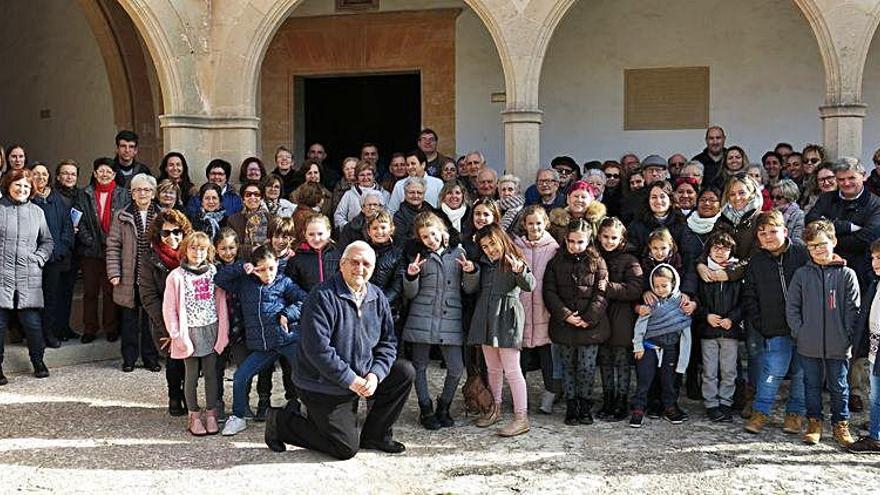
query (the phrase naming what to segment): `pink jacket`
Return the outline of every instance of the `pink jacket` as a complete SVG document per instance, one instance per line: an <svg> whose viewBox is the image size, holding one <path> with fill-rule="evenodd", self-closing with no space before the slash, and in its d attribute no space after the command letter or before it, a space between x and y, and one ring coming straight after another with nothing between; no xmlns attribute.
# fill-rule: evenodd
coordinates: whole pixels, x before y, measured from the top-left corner
<svg viewBox="0 0 880 495"><path fill-rule="evenodd" d="M514 244L521 249L536 279L536 286L531 292L521 292L520 298L525 314L525 323L523 331L522 348L532 348L550 344L549 330L550 314L544 303L542 291L544 274L547 265L560 246L549 232L545 231L535 247L523 237L514 238Z"/></svg>
<svg viewBox="0 0 880 495"><path fill-rule="evenodd" d="M184 359L191 356L194 351L194 347L190 336L187 322L186 311L180 311L184 299L183 268L177 267L167 277L162 308L165 325L172 342L170 348L170 357L174 359ZM229 323L225 291L219 287L215 286L215 300L218 318L218 337L214 349L220 355L228 343Z"/></svg>

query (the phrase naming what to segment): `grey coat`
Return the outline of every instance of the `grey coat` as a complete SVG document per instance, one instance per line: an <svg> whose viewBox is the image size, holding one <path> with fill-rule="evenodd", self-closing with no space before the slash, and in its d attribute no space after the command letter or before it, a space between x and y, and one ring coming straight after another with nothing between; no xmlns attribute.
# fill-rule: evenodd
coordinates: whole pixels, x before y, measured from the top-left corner
<svg viewBox="0 0 880 495"><path fill-rule="evenodd" d="M50 257L54 248L54 243L42 209L31 202L16 204L7 197L3 197L0 201L0 308L7 309L42 308L44 304L42 285L42 268ZM18 293L17 305L14 304L14 295Z"/></svg>
<svg viewBox="0 0 880 495"><path fill-rule="evenodd" d="M521 291L531 292L535 287L537 281L528 266L519 274L501 267L500 263L492 263L484 256L476 266L476 272L464 274L466 291L479 283L479 292L468 336L468 345L485 345L502 348L521 348L522 338L525 321L524 309L520 300Z"/></svg>
<svg viewBox="0 0 880 495"><path fill-rule="evenodd" d="M403 287L404 297L411 301L408 315L403 331L403 340L414 343L452 345L463 345L464 341L462 302L461 294L462 286L462 269L456 259L465 251L459 246L443 250L442 256L433 251L427 254L427 262L422 266L419 274L414 278L404 274Z"/></svg>
<svg viewBox="0 0 880 495"><path fill-rule="evenodd" d="M846 359L851 357L853 338L856 332L856 320L860 303L859 285L855 272L842 261L823 266L817 265L812 261L797 270L787 290L786 317L792 336L795 340L798 354L809 358Z"/></svg>

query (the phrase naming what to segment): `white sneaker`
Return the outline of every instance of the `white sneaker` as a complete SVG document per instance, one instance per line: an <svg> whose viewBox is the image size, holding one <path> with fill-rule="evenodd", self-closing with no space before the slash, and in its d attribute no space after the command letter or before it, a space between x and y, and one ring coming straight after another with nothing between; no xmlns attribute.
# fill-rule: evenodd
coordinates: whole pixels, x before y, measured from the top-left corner
<svg viewBox="0 0 880 495"><path fill-rule="evenodd" d="M247 428L247 422L246 420L233 415L228 416L224 427L222 431L222 436L231 436L243 431Z"/></svg>
<svg viewBox="0 0 880 495"><path fill-rule="evenodd" d="M542 395L539 411L545 414L553 414L553 406L556 396L554 392L544 391Z"/></svg>

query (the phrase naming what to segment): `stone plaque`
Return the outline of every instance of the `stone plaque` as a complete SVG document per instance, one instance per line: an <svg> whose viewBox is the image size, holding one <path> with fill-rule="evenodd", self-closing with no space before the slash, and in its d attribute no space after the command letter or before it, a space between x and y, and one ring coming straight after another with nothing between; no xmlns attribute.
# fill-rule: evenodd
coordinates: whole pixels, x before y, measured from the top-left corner
<svg viewBox="0 0 880 495"><path fill-rule="evenodd" d="M624 69L624 130L652 130L703 129L707 127L709 122L709 67L671 67L673 68Z"/></svg>
<svg viewBox="0 0 880 495"><path fill-rule="evenodd" d="M354 11L375 10L379 10L379 0L336 0L336 11Z"/></svg>

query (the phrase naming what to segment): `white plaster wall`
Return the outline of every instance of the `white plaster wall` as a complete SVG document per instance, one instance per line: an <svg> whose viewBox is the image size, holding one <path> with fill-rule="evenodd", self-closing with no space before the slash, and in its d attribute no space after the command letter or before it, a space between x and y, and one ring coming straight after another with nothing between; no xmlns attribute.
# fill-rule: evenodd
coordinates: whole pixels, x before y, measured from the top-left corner
<svg viewBox="0 0 880 495"><path fill-rule="evenodd" d="M863 140L863 161L869 169L873 166L871 159L875 150L880 148L880 42L879 37L875 34L868 52L863 77L863 101L867 106L867 113L864 121Z"/></svg>
<svg viewBox="0 0 880 495"><path fill-rule="evenodd" d="M504 91L504 80L500 60L492 38L479 17L461 0L382 0L380 4L380 11L419 10L441 8L458 8L463 9L456 22L456 151L459 156L474 149L483 152L489 164L500 171L504 166L503 152L504 143L501 113L504 103L491 103L491 93ZM335 15L335 0L307 0L293 11L292 16ZM445 136L440 136L441 142Z"/></svg>
<svg viewBox="0 0 880 495"><path fill-rule="evenodd" d="M741 144L754 162L778 141L787 141L798 147L808 142L821 142L821 124L817 108L822 104L824 92L823 71L817 45L809 26L791 0L669 0L648 2L637 0L582 0L576 3L562 20L548 48L541 81L540 104L545 113L541 145L541 161L546 164L554 156L568 153L580 161L617 158L629 150L643 157L653 152L666 156L679 151L691 156L702 150L704 130L656 131L623 131L623 69L677 66L710 66L710 121L726 128L729 144Z"/></svg>
<svg viewBox="0 0 880 495"><path fill-rule="evenodd" d="M0 143L20 142L27 147L29 161L40 160L52 165L65 158L73 158L83 165L89 165L96 156L114 153L113 137L116 133L109 82L101 54L87 21L74 0L3 0L0 4L0 56L4 66L0 74ZM40 119L41 109L51 110L51 118Z"/></svg>

